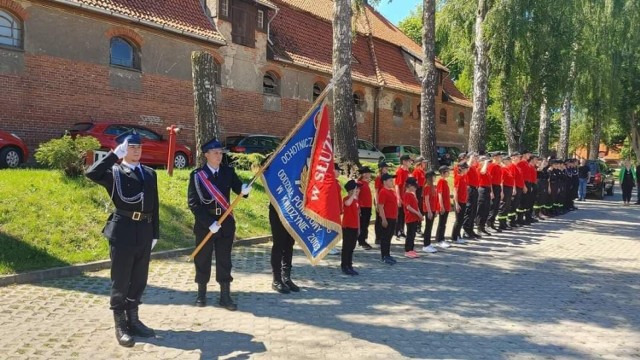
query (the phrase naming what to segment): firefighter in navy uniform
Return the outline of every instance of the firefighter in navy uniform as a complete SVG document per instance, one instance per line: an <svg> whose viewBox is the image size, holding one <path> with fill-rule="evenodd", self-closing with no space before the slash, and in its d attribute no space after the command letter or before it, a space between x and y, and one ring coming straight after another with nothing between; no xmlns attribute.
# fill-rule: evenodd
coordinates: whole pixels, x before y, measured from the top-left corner
<svg viewBox="0 0 640 360"><path fill-rule="evenodd" d="M544 219L541 215L548 216L549 188L549 176L548 169L549 167L547 159L543 159L541 163L537 167L537 194L535 203L534 208L534 213L536 218L541 220Z"/></svg>
<svg viewBox="0 0 640 360"><path fill-rule="evenodd" d="M551 166L549 169L549 185L550 191L549 206L551 207L550 212L550 216L556 216L560 214L559 195L561 179L561 172L559 169L559 164L561 161L554 159L550 161Z"/></svg>
<svg viewBox="0 0 640 360"><path fill-rule="evenodd" d="M214 234L194 258L196 274L195 281L198 285L198 292L195 305L201 307L206 306L206 299L207 285L211 276L211 266L212 256L215 248L216 270L216 280L220 285L219 305L234 312L237 308L230 295L230 284L233 280L231 273L232 266L231 257L232 246L235 237L236 223L232 215L228 216L223 223L219 225L218 220L230 205L230 191L240 195L247 197L252 187L242 183L233 168L221 164L225 149L215 138L201 146L201 150L207 161L202 167L196 169L191 173L188 187L188 205L195 218L194 231L197 247L210 232Z"/></svg>
<svg viewBox="0 0 640 360"><path fill-rule="evenodd" d="M116 339L121 346L132 347L135 343L133 336L151 337L155 335L154 331L143 324L138 317L138 307L147 282L151 250L159 237L159 204L156 174L154 170L139 163L142 152L141 138L134 130L119 135L116 140L119 145L105 157L98 161L86 171L86 176L106 189L109 193L115 208L103 230L103 234L109 241L111 265L111 286L110 307L114 315ZM118 160L123 160L118 164Z"/></svg>

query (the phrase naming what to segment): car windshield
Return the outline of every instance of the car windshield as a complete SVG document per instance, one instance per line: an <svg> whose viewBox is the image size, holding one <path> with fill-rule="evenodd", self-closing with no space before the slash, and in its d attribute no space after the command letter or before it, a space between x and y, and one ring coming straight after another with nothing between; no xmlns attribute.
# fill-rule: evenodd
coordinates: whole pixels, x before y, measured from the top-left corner
<svg viewBox="0 0 640 360"><path fill-rule="evenodd" d="M413 154L420 154L420 152L416 147L410 146L406 146L405 148L406 152Z"/></svg>
<svg viewBox="0 0 640 360"><path fill-rule="evenodd" d="M244 136L231 136L226 138L226 146L236 146L241 140L245 138Z"/></svg>

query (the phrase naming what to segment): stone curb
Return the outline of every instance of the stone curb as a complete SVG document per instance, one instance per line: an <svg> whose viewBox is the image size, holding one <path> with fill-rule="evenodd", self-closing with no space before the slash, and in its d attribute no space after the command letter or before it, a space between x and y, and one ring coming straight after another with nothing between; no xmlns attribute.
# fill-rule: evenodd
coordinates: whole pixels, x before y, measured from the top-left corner
<svg viewBox="0 0 640 360"><path fill-rule="evenodd" d="M2 287L16 284L35 283L58 278L76 276L81 275L86 272L92 272L109 268L111 263L110 260L101 260L93 262L63 267L35 271L10 275L0 276L0 287ZM155 260L160 259L164 259L188 255L193 251L195 247L189 247L152 253L150 258ZM252 238L238 240L234 242L234 246L249 246L269 242L272 236L261 236Z"/></svg>

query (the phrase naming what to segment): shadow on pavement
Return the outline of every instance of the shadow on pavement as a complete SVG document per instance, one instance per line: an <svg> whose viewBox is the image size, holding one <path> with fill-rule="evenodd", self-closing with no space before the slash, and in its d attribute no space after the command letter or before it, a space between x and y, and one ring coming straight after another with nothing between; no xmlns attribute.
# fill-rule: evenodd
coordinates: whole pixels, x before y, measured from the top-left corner
<svg viewBox="0 0 640 360"><path fill-rule="evenodd" d="M189 331L156 330L156 338L137 339L139 343L146 343L155 345L160 353L163 348L178 349L188 351L196 351L200 353L201 359L217 359L221 357L227 359L240 360L249 359L251 355L265 352L266 348L263 343L254 341L254 337L249 334L235 332L215 331L199 331L201 332Z"/></svg>

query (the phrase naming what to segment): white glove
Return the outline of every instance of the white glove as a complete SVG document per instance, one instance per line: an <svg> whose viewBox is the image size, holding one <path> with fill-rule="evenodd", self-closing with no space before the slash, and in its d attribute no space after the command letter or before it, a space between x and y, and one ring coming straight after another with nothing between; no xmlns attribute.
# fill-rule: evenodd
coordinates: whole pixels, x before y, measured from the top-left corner
<svg viewBox="0 0 640 360"><path fill-rule="evenodd" d="M209 228L210 232L214 234L218 232L219 231L221 227L218 223L217 221L214 221Z"/></svg>
<svg viewBox="0 0 640 360"><path fill-rule="evenodd" d="M156 245L158 241L158 239L153 239L152 242L151 250L153 250L153 249Z"/></svg>
<svg viewBox="0 0 640 360"><path fill-rule="evenodd" d="M241 194L244 196L248 195L252 189L252 186L251 186L247 184L244 184L242 185Z"/></svg>
<svg viewBox="0 0 640 360"><path fill-rule="evenodd" d="M120 159L124 158L127 154L128 150L128 140L125 140L122 144L118 145L113 152L116 154L119 159Z"/></svg>

